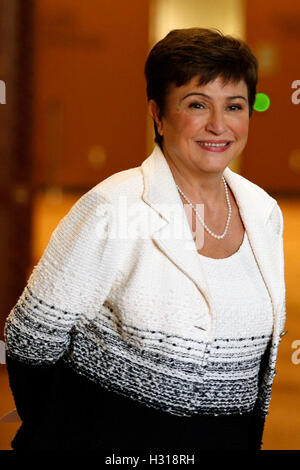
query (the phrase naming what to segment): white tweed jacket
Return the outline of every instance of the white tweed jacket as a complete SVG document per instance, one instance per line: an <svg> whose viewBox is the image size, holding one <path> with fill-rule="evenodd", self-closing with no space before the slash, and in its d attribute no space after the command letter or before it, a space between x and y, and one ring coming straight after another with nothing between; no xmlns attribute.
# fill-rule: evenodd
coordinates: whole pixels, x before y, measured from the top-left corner
<svg viewBox="0 0 300 470"><path fill-rule="evenodd" d="M31 364L54 363L68 351L68 362L76 364L77 370L104 385L143 401L142 396L154 407L165 401L165 409L176 414L190 415L197 412L197 399L188 400L191 385L205 380L205 369L214 335L214 299L209 290L189 225L170 168L159 146L155 145L153 152L140 166L116 173L101 182L81 197L54 230L41 259L35 267L21 296L7 319L5 330L7 354ZM263 369L259 392L260 413L267 416L279 345L285 322L285 294L283 232L283 217L277 202L261 188L226 167L224 176L235 197L254 254L272 301L274 318L272 338L267 359ZM169 387L155 378L157 373L177 379L181 384L173 398ZM138 369L151 371L147 377L139 375ZM209 328L203 329L204 318L208 322Z"/></svg>

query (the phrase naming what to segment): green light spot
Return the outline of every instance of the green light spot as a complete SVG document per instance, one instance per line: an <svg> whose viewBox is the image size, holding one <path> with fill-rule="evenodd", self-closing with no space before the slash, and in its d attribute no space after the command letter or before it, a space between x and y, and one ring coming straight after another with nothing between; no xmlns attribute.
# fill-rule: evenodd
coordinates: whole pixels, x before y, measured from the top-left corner
<svg viewBox="0 0 300 470"><path fill-rule="evenodd" d="M260 112L265 111L269 108L270 104L270 99L266 94L262 93L257 93L254 105L254 108L255 110Z"/></svg>

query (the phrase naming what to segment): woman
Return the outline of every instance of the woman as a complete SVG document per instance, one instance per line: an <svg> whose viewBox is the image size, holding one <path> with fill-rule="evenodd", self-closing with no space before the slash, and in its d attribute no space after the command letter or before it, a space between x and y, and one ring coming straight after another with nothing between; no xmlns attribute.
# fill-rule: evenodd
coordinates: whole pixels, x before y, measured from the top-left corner
<svg viewBox="0 0 300 470"><path fill-rule="evenodd" d="M151 155L138 167L114 174L83 195L56 228L40 261L34 269L20 298L8 317L5 328L9 377L17 408L23 422L12 444L14 449L110 449L203 450L224 449L233 450L260 449L264 424L268 411L279 343L285 321L285 297L282 213L276 201L261 188L229 169L228 165L245 149L256 91L257 61L246 44L216 30L192 28L172 31L152 48L145 65L149 110L154 122L156 145Z"/></svg>

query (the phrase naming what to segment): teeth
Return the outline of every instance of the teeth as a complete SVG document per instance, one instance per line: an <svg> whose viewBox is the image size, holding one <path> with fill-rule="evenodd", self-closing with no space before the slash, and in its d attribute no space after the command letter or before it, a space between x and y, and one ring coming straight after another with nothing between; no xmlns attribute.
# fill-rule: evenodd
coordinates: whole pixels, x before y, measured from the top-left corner
<svg viewBox="0 0 300 470"><path fill-rule="evenodd" d="M214 144L210 143L200 142L201 144L205 146L218 147L223 147L227 145L227 143Z"/></svg>

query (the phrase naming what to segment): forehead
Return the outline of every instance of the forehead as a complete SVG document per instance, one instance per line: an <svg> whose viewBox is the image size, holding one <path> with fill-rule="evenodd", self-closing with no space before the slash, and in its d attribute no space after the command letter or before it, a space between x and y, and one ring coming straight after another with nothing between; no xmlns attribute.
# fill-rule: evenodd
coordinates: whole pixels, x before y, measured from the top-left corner
<svg viewBox="0 0 300 470"><path fill-rule="evenodd" d="M180 99L188 93L194 92L201 92L206 94L212 97L216 96L220 97L221 96L225 98L229 96L239 95L243 95L247 100L248 92L246 83L243 79L238 82L229 81L225 83L224 79L220 76L215 79L204 85L200 85L198 84L200 77L199 75L194 77L187 83L179 87L177 87L174 83L170 84L168 91L168 99L176 98Z"/></svg>

